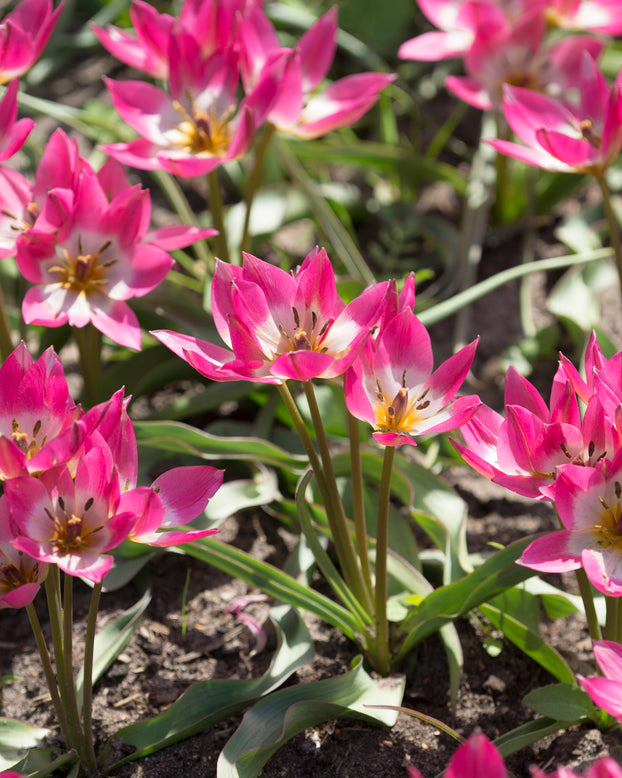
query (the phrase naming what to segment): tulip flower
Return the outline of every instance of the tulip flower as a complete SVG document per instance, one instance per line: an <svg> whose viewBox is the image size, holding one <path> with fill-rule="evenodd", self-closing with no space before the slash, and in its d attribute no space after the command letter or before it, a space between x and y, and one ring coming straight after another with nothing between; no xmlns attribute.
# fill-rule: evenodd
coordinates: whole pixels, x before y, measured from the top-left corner
<svg viewBox="0 0 622 778"><path fill-rule="evenodd" d="M465 59L466 76L451 76L446 79L445 86L464 101L483 111L501 107L505 85L511 85L556 96L576 87L580 77L582 57L586 53L595 59L599 57L603 47L602 42L593 37L583 36L571 36L549 44L545 39L546 23L543 14L532 11L513 23L509 21L492 31L482 30L476 37Z"/></svg>
<svg viewBox="0 0 622 778"><path fill-rule="evenodd" d="M622 34L622 19L620 15L620 8L618 0L546 0L544 9L548 22L552 25L571 30L585 30L614 36Z"/></svg>
<svg viewBox="0 0 622 778"><path fill-rule="evenodd" d="M15 9L6 16L0 24L0 85L19 77L27 71L39 57L52 32L64 5L62 1L55 10L50 0L21 0Z"/></svg>
<svg viewBox="0 0 622 778"><path fill-rule="evenodd" d="M526 548L517 563L541 572L562 572L576 570L582 567L595 588L607 595L622 596L622 559L620 552L622 545L622 448L618 450L611 460L602 460L596 467L587 468L580 465L568 464L558 469L556 476L555 501L558 513L564 528L536 539Z"/></svg>
<svg viewBox="0 0 622 778"><path fill-rule="evenodd" d="M248 380L279 384L289 379L307 381L317 377L332 378L342 374L350 365L382 314L387 283L375 284L346 306L337 294L334 272L324 249L315 249L306 258L296 273L288 273L249 254L244 254L242 268L218 262L212 286L212 308L216 326L228 349L189 336L167 331L158 331L153 333L162 343L204 375L216 381Z"/></svg>
<svg viewBox="0 0 622 778"><path fill-rule="evenodd" d="M22 342L0 367L0 479L13 478L37 472L50 466L64 463L74 456L84 438L84 430L75 423L81 414L81 409L73 403L69 393L62 365L57 355L49 347L38 360L34 361Z"/></svg>
<svg viewBox="0 0 622 778"><path fill-rule="evenodd" d="M584 774L583 778L622 778L622 767L610 757L602 757L593 763ZM570 768L560 767L550 774L546 774L537 767L531 767L532 778L582 778Z"/></svg>
<svg viewBox="0 0 622 778"><path fill-rule="evenodd" d="M575 86L580 96L578 107L531 90L508 86L504 88L503 108L510 127L523 144L500 140L489 141L498 151L545 170L586 173L599 177L616 160L622 147L622 99L621 95L622 75L619 75L615 85L611 89L598 69L593 57L585 54L581 61L581 72Z"/></svg>
<svg viewBox="0 0 622 778"><path fill-rule="evenodd" d="M32 602L38 591L40 585L47 573L47 565L36 560L13 547L11 543L15 535L10 531L10 519L5 498L0 496L0 609L7 607L16 608L24 607Z"/></svg>
<svg viewBox="0 0 622 778"><path fill-rule="evenodd" d="M136 349L140 349L141 333L137 319L125 300L145 295L164 279L174 262L167 251L188 245L198 239L214 235L214 230L202 230L195 227L171 227L147 233L151 209L149 193L138 186L130 187L118 163L109 162L97 175L85 165L75 177L72 188L55 188L47 194L33 228L22 233L18 239L17 264L25 278L36 285L26 293L22 306L25 322L55 327L67 323L80 328L90 322L117 343Z"/></svg>
<svg viewBox="0 0 622 778"><path fill-rule="evenodd" d="M593 702L599 707L622 722L622 645L616 642L603 640L594 642L594 652L596 660L603 675L589 678L578 675L578 679L588 693Z"/></svg>
<svg viewBox="0 0 622 778"><path fill-rule="evenodd" d="M348 409L356 417L371 424L375 430L373 437L385 446L394 446L406 443L415 445L414 436L434 432L443 432L460 426L473 416L480 402L476 395L454 399L456 392L468 373L474 356L477 341L473 341L432 372L433 358L429 334L410 308L406 308L389 322L373 344L368 344L346 375L344 385L345 398Z"/></svg>
<svg viewBox="0 0 622 778"><path fill-rule="evenodd" d="M275 97L278 86L278 75L272 73L258 84L256 88L239 103L237 98L238 56L231 50L218 51L205 59L196 40L191 35L180 32L170 40L170 72L167 92L152 85L138 81L118 82L105 79L113 102L121 117L142 137L126 143L117 143L102 147L106 153L124 163L142 169L163 169L175 175L191 177L207 173L228 161L244 156L251 147L256 129L261 125Z"/></svg>
<svg viewBox="0 0 622 778"><path fill-rule="evenodd" d="M34 120L25 117L16 122L17 112L17 96L19 85L18 81L13 81L7 86L6 91L0 103L0 162L4 162L14 155L24 144L28 135L34 126Z"/></svg>
<svg viewBox="0 0 622 778"><path fill-rule="evenodd" d="M445 778L507 778L507 773L503 759L497 749L483 733L474 733L457 750L450 761L444 774ZM409 778L423 778L421 774L416 768L409 766L408 770Z"/></svg>
<svg viewBox="0 0 622 778"><path fill-rule="evenodd" d="M327 74L336 52L337 16L335 7L328 11L304 34L293 50L282 48L273 27L257 5L251 5L239 24L242 76L247 90L253 88L264 79L275 73L279 85L276 97L267 114L267 121L281 131L305 138L317 138L337 128L352 124L375 104L382 89L394 80L393 74L369 72L344 77L321 91L320 84Z"/></svg>

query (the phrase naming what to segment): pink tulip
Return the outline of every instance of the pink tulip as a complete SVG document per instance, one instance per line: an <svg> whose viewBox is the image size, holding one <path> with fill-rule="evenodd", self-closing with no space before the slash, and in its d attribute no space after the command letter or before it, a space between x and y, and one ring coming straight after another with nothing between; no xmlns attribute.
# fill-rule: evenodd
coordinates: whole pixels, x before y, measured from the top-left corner
<svg viewBox="0 0 622 778"><path fill-rule="evenodd" d="M484 734L477 732L472 735L457 749L449 763L444 774L445 778L507 778L507 773L503 759L497 749ZM409 778L422 778L421 774L415 767L408 767Z"/></svg>
<svg viewBox="0 0 622 778"><path fill-rule="evenodd" d="M30 216L29 207L32 200L32 187L29 181L18 172L4 166L0 166L0 258L15 256L16 252L16 242L22 230L30 227Z"/></svg>
<svg viewBox="0 0 622 778"><path fill-rule="evenodd" d="M22 119L16 122L17 112L17 97L19 82L15 80L9 84L0 103L0 162L4 162L15 154L22 147L34 125L34 120L27 118Z"/></svg>
<svg viewBox="0 0 622 778"><path fill-rule="evenodd" d="M276 74L279 85L277 96L267 115L267 121L283 132L306 138L315 138L340 127L352 124L375 104L382 89L394 80L394 75L383 73L361 73L345 77L320 90L321 83L328 73L336 52L337 12L335 7L317 20L303 36L293 50L282 48L272 25L257 5L251 5L240 23L239 29L242 76L247 89L254 88L261 80Z"/></svg>
<svg viewBox="0 0 622 778"><path fill-rule="evenodd" d="M611 35L620 35L622 31L622 19L620 15L620 8L618 0L545 0L545 13L550 24L566 29L591 31Z"/></svg>
<svg viewBox="0 0 622 778"><path fill-rule="evenodd" d="M63 1L54 11L51 0L21 0L15 9L6 16L0 24L0 85L19 77L27 71L39 57L51 34L63 7Z"/></svg>
<svg viewBox="0 0 622 778"><path fill-rule="evenodd" d="M192 337L166 331L153 333L162 343L204 375L216 381L247 380L278 384L290 379L305 381L318 377L331 378L342 374L350 365L382 314L387 283L376 284L346 306L337 294L334 272L324 248L308 255L296 273L288 273L249 254L245 254L242 268L218 262L212 286L212 308L216 326L228 349Z"/></svg>
<svg viewBox="0 0 622 778"><path fill-rule="evenodd" d="M50 466L64 463L74 456L84 438L84 430L75 423L81 414L81 409L73 403L69 393L61 362L50 347L35 363L22 342L0 367L0 476L4 479L35 473Z"/></svg>
<svg viewBox="0 0 622 778"><path fill-rule="evenodd" d="M121 61L146 73L157 79L165 80L169 77L170 47L171 38L179 31L192 36L198 42L203 58L232 46L235 42L235 34L238 17L253 0L184 0L178 19L166 13L160 13L150 4L141 0L134 0L130 8L130 17L136 35L111 25L104 29L93 24L92 29L106 49Z"/></svg>
<svg viewBox="0 0 622 778"><path fill-rule="evenodd" d="M427 331L409 307L392 318L374 342L367 345L346 375L344 385L345 398L348 409L356 417L371 424L375 430L373 437L384 445L394 446L406 443L415 444L412 436L435 432L442 432L459 427L472 417L480 402L478 397L471 396L454 399L456 392L465 379L473 359L477 341L472 342L432 372L433 360L430 339Z"/></svg>
<svg viewBox="0 0 622 778"><path fill-rule="evenodd" d="M622 544L622 449L618 449L612 460L602 460L596 467L588 468L580 465L568 464L558 469L556 476L555 501L558 513L564 528L536 539L526 549L518 561L521 565L543 572L562 572L576 570L583 567L592 584L605 595L622 596L622 559L620 555Z"/></svg>
<svg viewBox="0 0 622 778"><path fill-rule="evenodd" d="M38 591L40 584L46 576L48 567L45 563L41 563L13 547L11 543L15 536L10 527L11 523L5 497L0 497L0 609L7 607L14 608L24 607L32 602Z"/></svg>
<svg viewBox="0 0 622 778"><path fill-rule="evenodd" d="M115 143L102 148L106 153L124 163L142 169L163 169L175 175L190 177L204 174L229 161L244 156L250 149L257 129L264 120L276 96L279 72L271 73L257 84L256 88L239 103L237 98L238 58L232 50L218 51L205 59L196 40L191 35L180 32L170 40L170 72L167 92L152 85L138 81L118 82L105 80L114 104L121 117L142 137L127 143Z"/></svg>
<svg viewBox="0 0 622 778"><path fill-rule="evenodd" d="M592 57L585 54L581 60L581 72L576 84L580 99L577 107L530 90L506 86L504 92L503 106L509 125L524 145L508 141L496 140L488 141L499 151L535 166L554 171L579 172L600 176L616 160L622 147L622 74L613 87L609 87Z"/></svg>
<svg viewBox="0 0 622 778"><path fill-rule="evenodd" d="M136 520L135 514L130 511L119 511L120 493L116 471L109 450L102 445L90 449L79 461L74 481L68 467L43 472L39 477L14 478L5 482L5 494L13 522L17 528L17 536L13 541L13 546L39 561L55 564L67 574L86 578L95 583L100 583L113 565L113 557L108 553L126 539Z"/></svg>
<svg viewBox="0 0 622 778"><path fill-rule="evenodd" d="M505 84L554 95L563 94L576 86L580 77L582 56L588 52L594 59L599 57L603 47L602 41L586 36L571 36L551 44L545 40L546 20L540 12L532 11L513 23L509 22L493 30L481 28L465 58L466 76L449 76L445 83L447 88L461 99L477 108L484 110L501 107Z"/></svg>
<svg viewBox="0 0 622 778"><path fill-rule="evenodd" d="M403 59L423 61L433 61L466 55L474 43L477 33L482 31L489 35L508 24L504 9L492 2L473 2L462 0L418 0L419 7L427 17L440 31L427 32L407 41L400 46L398 56Z"/></svg>
<svg viewBox="0 0 622 778"><path fill-rule="evenodd" d="M167 251L188 245L197 240L214 234L214 230L202 230L195 227L173 227L147 232L151 209L149 193L138 186L130 187L119 164L110 160L96 175L84 161L71 174L71 188L54 188L47 193L33 227L19 235L17 250L17 265L24 277L36 286L26 292L21 311L26 322L55 327L67 323L80 328L90 322L117 343L136 349L140 349L141 331L135 315L125 301L131 298L145 295L164 279L174 262Z"/></svg>
<svg viewBox="0 0 622 778"><path fill-rule="evenodd" d="M578 675L578 679L588 693L594 704L601 708L622 722L622 645L612 641L594 641L594 654L603 675L588 678Z"/></svg>
<svg viewBox="0 0 622 778"><path fill-rule="evenodd" d="M621 443L620 432L608 416L598 395L591 397L582 420L572 384L561 366L555 377L551 394L550 410L533 385L511 368L506 375L505 394L505 418L485 405L481 406L477 414L460 429L467 446L452 441L467 463L484 476L519 494L542 500L554 500L556 484L555 477L558 467L574 463L593 468L605 454L614 450Z"/></svg>

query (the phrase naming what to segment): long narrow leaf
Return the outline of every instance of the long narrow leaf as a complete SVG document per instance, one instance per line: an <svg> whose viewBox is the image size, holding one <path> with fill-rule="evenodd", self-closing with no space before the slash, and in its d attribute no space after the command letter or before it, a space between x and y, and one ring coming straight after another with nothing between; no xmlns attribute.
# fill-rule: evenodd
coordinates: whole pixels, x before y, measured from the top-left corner
<svg viewBox="0 0 622 778"><path fill-rule="evenodd" d="M104 757L109 752L111 741L119 739L135 749L133 753L106 769L104 774L112 774L122 764L151 754L173 743L180 741L240 712L255 700L277 688L298 668L310 662L313 656L312 642L306 626L296 611L284 605L271 608L271 616L277 631L278 646L269 669L263 677L252 680L214 680L199 682L193 685L167 710L152 719L125 727L114 734L104 750Z"/></svg>
<svg viewBox="0 0 622 778"><path fill-rule="evenodd" d="M404 679L400 678L397 683L384 680L374 681L365 673L360 659L351 671L340 677L308 684L294 686L275 693L263 699L246 713L240 726L222 751L218 761L217 778L255 778L268 760L283 744L300 731L324 721L344 716L352 716L393 726L398 715L391 709L370 707L385 703L389 706L399 705L403 696Z"/></svg>
<svg viewBox="0 0 622 778"><path fill-rule="evenodd" d="M300 607L318 616L325 621L336 627L352 640L365 626L350 612L338 604L316 591L307 587L279 569L211 537L207 537L199 541L185 544L182 548L184 552L210 564L261 589L265 593L296 607Z"/></svg>

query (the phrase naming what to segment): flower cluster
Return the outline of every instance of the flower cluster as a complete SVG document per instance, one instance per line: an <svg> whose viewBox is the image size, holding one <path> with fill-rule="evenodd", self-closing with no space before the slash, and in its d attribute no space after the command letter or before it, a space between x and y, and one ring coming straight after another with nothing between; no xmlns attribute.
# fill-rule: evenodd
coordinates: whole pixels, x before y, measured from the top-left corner
<svg viewBox="0 0 622 778"><path fill-rule="evenodd" d="M532 384L512 369L508 372L505 390L505 418L483 404L474 418L461 428L466 445L454 443L467 462L486 477L520 494L554 502L564 528L535 540L523 553L519 563L541 572L560 572L584 568L593 585L603 593L620 597L622 593L622 565L619 558L622 545L622 399L619 376L622 351L606 360L593 333L585 357L586 380L564 356L554 379L549 408ZM586 408L581 414L579 400Z"/></svg>
<svg viewBox="0 0 622 778"><path fill-rule="evenodd" d="M145 295L163 280L174 263L169 251L187 246L199 239L214 235L216 231L192 226L174 226L148 231L151 209L149 192L138 185L131 186L120 164L110 159L97 173L79 153L76 141L71 139L60 129L49 140L36 171L33 184L15 171L0 166L0 180L7 184L0 188L2 215L0 225L0 255L16 255L18 268L24 277L34 285L26 294L21 308L25 322L55 327L66 323L81 328L90 322L100 331L121 345L140 350L141 330L137 318L125 300ZM5 96L14 112L15 90ZM21 121L6 132L15 137Z"/></svg>
<svg viewBox="0 0 622 778"><path fill-rule="evenodd" d="M211 534L214 530L177 530L201 513L222 482L223 472L209 466L179 467L162 474L150 487L137 486L137 450L132 424L127 413L128 400L120 389L111 399L85 412L71 400L59 358L50 348L34 362L23 342L0 367L0 474L3 480L3 493L0 499L0 607L21 607L31 603L51 563L68 574L100 583L113 565L111 551L126 540L158 546L175 545Z"/></svg>
<svg viewBox="0 0 622 778"><path fill-rule="evenodd" d="M335 55L337 26L335 11L330 11L309 29L294 48L281 47L274 29L257 0L206 1L186 0L177 19L158 12L140 0L133 3L131 12L136 35L114 28L93 28L104 46L120 59L166 82L165 90L142 81L106 82L118 114L142 137L129 142L107 145L104 151L118 160L140 169L162 169L186 178L208 173L227 161L243 157L250 149L257 129L266 121L284 131L311 138L354 122L374 104L381 90L394 78L390 74L362 73L339 80L325 90L320 88ZM244 89L243 99L238 98L240 75Z"/></svg>

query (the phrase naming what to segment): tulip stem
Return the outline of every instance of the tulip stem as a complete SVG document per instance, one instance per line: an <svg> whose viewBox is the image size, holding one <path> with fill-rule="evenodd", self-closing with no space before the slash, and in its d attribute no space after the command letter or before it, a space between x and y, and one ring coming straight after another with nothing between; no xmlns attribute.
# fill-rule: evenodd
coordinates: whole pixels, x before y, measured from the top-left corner
<svg viewBox="0 0 622 778"><path fill-rule="evenodd" d="M579 568L575 573L579 588L580 593L584 604L589 633L592 640L600 640L602 636L594 604L593 593L591 584L585 572L584 568Z"/></svg>
<svg viewBox="0 0 622 778"><path fill-rule="evenodd" d="M368 540L365 516L364 489L360 443L360 428L359 421L350 412L346 411L349 432L352 492L356 544L360 563L364 579L371 597L373 593L373 588L368 550Z"/></svg>
<svg viewBox="0 0 622 778"><path fill-rule="evenodd" d="M89 408L94 406L98 402L101 371L101 339L99 331L90 323L83 327L73 327L74 337L78 346L80 357L81 370L84 382L83 387L83 396L85 404Z"/></svg>
<svg viewBox="0 0 622 778"><path fill-rule="evenodd" d="M222 261L229 263L230 261L227 236L224 221L223 205L218 175L218 170L214 169L208 174L209 190L209 202L212 218L213 226L218 231L218 235L214 236L214 243L218 257Z"/></svg>
<svg viewBox="0 0 622 778"><path fill-rule="evenodd" d="M73 747L72 737L69 728L59 693L57 683L52 666L50 657L37 614L33 604L31 603L26 606L27 612L40 656L47 684L63 738L68 748Z"/></svg>
<svg viewBox="0 0 622 778"><path fill-rule="evenodd" d="M83 670L83 700L82 704L83 728L87 753L91 764L95 769L97 765L92 733L92 701L93 679L94 645L98 609L102 588L102 582L95 584L92 592L88 615L85 642Z"/></svg>
<svg viewBox="0 0 622 778"><path fill-rule="evenodd" d="M261 135L256 148L254 165L249 178L245 194L245 216L241 244L241 252L245 252L249 250L250 246L250 236L249 232L252 206L255 195L262 181L265 156L269 145L270 140L275 129L272 124L266 124Z"/></svg>
<svg viewBox="0 0 622 778"><path fill-rule="evenodd" d="M342 502L338 490L329 447L321 415L311 381L304 381L303 385L309 408L323 467L328 494L328 502L325 506L333 534L333 540L346 580L359 601L366 609L368 613L373 613L373 602L367 587L356 553L348 526Z"/></svg>
<svg viewBox="0 0 622 778"><path fill-rule="evenodd" d="M388 538L391 479L395 450L394 446L385 446L382 473L381 477L376 536L375 585L376 644L376 669L385 676L390 670L389 638L387 612L388 586L387 560L388 554Z"/></svg>
<svg viewBox="0 0 622 778"><path fill-rule="evenodd" d="M621 238L619 224L612 206L610 189L607 183L605 174L596 176L601 192L605 214L608 223L611 246L613 250L619 281L621 293L622 295L622 240Z"/></svg>

